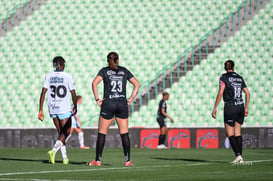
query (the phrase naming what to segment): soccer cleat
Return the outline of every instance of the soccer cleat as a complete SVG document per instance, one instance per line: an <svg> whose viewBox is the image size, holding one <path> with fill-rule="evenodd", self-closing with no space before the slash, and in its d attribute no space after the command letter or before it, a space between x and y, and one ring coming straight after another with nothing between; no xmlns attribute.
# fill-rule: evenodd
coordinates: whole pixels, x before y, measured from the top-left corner
<svg viewBox="0 0 273 181"><path fill-rule="evenodd" d="M101 166L101 161L98 161L94 160L90 163L87 163L88 166Z"/></svg>
<svg viewBox="0 0 273 181"><path fill-rule="evenodd" d="M80 147L80 149L90 149L90 147L83 145L85 146Z"/></svg>
<svg viewBox="0 0 273 181"><path fill-rule="evenodd" d="M63 164L69 164L69 159L67 158L65 159L63 159Z"/></svg>
<svg viewBox="0 0 273 181"><path fill-rule="evenodd" d="M167 147L163 144L161 144L157 146L157 149L166 149Z"/></svg>
<svg viewBox="0 0 273 181"><path fill-rule="evenodd" d="M127 166L132 166L134 165L130 162L132 161L127 161L127 163L126 161L124 165Z"/></svg>
<svg viewBox="0 0 273 181"><path fill-rule="evenodd" d="M55 164L55 153L51 150L48 151L49 159L49 163Z"/></svg>
<svg viewBox="0 0 273 181"><path fill-rule="evenodd" d="M240 155L236 157L234 161L230 162L233 164L242 163L243 161L243 159L241 155Z"/></svg>

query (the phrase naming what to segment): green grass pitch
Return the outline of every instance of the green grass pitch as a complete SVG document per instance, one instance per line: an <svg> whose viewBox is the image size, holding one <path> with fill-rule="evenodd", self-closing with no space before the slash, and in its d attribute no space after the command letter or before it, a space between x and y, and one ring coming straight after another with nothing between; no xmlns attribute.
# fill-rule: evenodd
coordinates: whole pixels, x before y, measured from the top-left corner
<svg viewBox="0 0 273 181"><path fill-rule="evenodd" d="M104 151L102 165L101 167L86 166L86 162L91 161L94 157L95 153L94 149L87 150L73 149L68 149L67 152L71 163L67 165L62 164L61 154L58 152L56 156L56 163L53 165L48 163L47 153L48 149L39 149L35 148L17 149L0 149L0 180L37 180L35 181L45 180L119 180L133 181L152 180L156 181L165 180L169 181L174 180L237 180L272 180L273 176L273 149L244 149L244 154L245 164L237 165L229 164L234 158L233 152L229 149L166 149L162 150L152 149L132 149L131 156L134 166L132 167L124 167L122 149L114 149L106 148Z"/></svg>

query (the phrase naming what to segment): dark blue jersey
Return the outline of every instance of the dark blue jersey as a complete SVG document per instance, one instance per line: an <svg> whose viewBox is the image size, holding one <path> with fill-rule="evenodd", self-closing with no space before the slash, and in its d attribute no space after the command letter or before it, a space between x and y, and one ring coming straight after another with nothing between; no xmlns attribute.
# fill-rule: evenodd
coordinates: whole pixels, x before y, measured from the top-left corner
<svg viewBox="0 0 273 181"><path fill-rule="evenodd" d="M242 98L242 89L246 87L245 81L244 80L240 75L235 72L228 72L224 74L220 77L220 85L225 85L225 87L223 97L224 102L229 104L236 105L243 105L244 103L243 99Z"/></svg>
<svg viewBox="0 0 273 181"><path fill-rule="evenodd" d="M120 66L118 66L118 70L117 72L112 70L110 67L105 67L100 70L98 74L99 77L100 75L103 79L104 87L104 99L108 99L112 100L117 99L126 99L126 90L127 80L130 80L133 76L133 74L128 70L124 67Z"/></svg>

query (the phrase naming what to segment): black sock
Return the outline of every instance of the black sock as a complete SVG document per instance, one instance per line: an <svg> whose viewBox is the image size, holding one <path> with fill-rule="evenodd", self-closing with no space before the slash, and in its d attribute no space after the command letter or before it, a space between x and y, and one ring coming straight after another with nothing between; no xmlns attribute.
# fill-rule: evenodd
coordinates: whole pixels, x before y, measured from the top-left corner
<svg viewBox="0 0 273 181"><path fill-rule="evenodd" d="M234 137L236 136L230 136L229 139L230 143L235 154L235 156L239 156L240 155L240 151L238 143L236 138Z"/></svg>
<svg viewBox="0 0 273 181"><path fill-rule="evenodd" d="M161 133L159 136L159 140L158 145L161 145L162 144L162 140L163 136Z"/></svg>
<svg viewBox="0 0 273 181"><path fill-rule="evenodd" d="M106 135L101 133L98 133L97 141L96 146L96 156L95 160L97 161L101 161L101 157L102 157L103 150L105 143L105 139Z"/></svg>
<svg viewBox="0 0 273 181"><path fill-rule="evenodd" d="M160 144L165 144L166 135L162 135L162 143Z"/></svg>
<svg viewBox="0 0 273 181"><path fill-rule="evenodd" d="M159 137L159 144L157 145L165 144L166 135L160 134Z"/></svg>
<svg viewBox="0 0 273 181"><path fill-rule="evenodd" d="M125 158L125 162L130 161L130 141L129 134L127 133L123 134L120 134L121 136L123 148Z"/></svg>
<svg viewBox="0 0 273 181"><path fill-rule="evenodd" d="M242 156L242 136L238 136L234 137L236 138L239 148L240 153Z"/></svg>

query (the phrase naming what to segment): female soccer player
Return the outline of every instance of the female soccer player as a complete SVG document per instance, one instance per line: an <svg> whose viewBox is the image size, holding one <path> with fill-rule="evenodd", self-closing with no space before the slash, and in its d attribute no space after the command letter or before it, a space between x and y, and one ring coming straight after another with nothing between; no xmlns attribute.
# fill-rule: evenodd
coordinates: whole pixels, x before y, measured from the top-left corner
<svg viewBox="0 0 273 181"><path fill-rule="evenodd" d="M242 147L241 126L244 121L244 117L248 116L248 109L250 97L250 94L243 78L238 74L234 70L234 62L231 60L227 60L224 65L226 71L227 72L220 77L219 88L214 107L212 112L212 116L215 120L216 118L217 107L223 96L224 102L224 116L225 130L228 137L231 145L236 157L234 161L231 162L234 164L243 162L242 153ZM242 90L245 94L245 106L242 97Z"/></svg>
<svg viewBox="0 0 273 181"><path fill-rule="evenodd" d="M96 156L94 160L87 165L92 165L101 166L101 162L102 154L105 142L105 138L107 134L109 128L112 122L115 118L118 125L123 147L125 159L125 166L134 166L130 161L130 140L128 132L128 106L136 96L138 92L140 85L138 81L129 70L124 67L118 65L119 63L119 57L118 53L114 52L110 52L107 57L108 66L101 69L96 77L92 83L92 88L95 99L97 104L101 107L98 130L98 135L96 145ZM127 79L134 87L131 96L126 100L126 89ZM104 86L104 95L103 99L100 99L98 93L98 84L103 80Z"/></svg>
<svg viewBox="0 0 273 181"><path fill-rule="evenodd" d="M48 151L49 160L53 165L55 162L55 155L58 150L61 149L63 158L63 163L68 165L69 161L67 157L65 145L66 141L70 134L71 122L71 118L72 114L77 114L77 103L74 82L71 75L65 72L64 71L65 65L65 61L62 56L58 56L53 59L53 65L56 69L55 71L50 73L46 75L43 88L42 89L40 97L38 118L42 121L44 120L43 105L45 97L46 92L48 91L48 108L50 116L53 120L55 126L59 134L58 139L55 144L52 150ZM71 93L72 97L73 105L73 113L71 112L70 95Z"/></svg>
<svg viewBox="0 0 273 181"><path fill-rule="evenodd" d="M169 93L165 92L163 92L162 97L162 99L159 103L158 111L157 112L157 121L160 127L160 131L161 131L159 138L159 142L157 147L158 149L162 149L167 148L164 143L165 143L166 135L167 133L166 118L170 119L171 123L173 123L174 122L172 118L167 114L167 102L166 102L169 98Z"/></svg>
<svg viewBox="0 0 273 181"><path fill-rule="evenodd" d="M78 133L78 139L80 144L80 148L83 149L89 149L89 147L84 145L84 134L80 126L82 123L79 118L78 116L79 108L79 104L83 103L82 102L82 96L78 95L77 96L77 115L76 113L73 117L72 115L72 124L70 134L71 136L74 130Z"/></svg>

